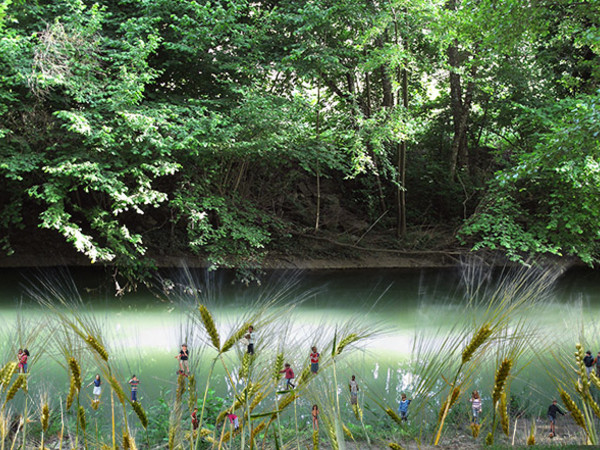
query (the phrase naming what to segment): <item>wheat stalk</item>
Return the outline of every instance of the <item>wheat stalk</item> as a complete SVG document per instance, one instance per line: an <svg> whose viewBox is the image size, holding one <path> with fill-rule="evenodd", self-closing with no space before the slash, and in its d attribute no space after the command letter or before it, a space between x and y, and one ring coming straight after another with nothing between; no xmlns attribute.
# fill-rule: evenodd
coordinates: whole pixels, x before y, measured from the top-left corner
<svg viewBox="0 0 600 450"><path fill-rule="evenodd" d="M169 430L168 441L168 446L169 450L174 450L176 432L177 432L176 428L172 426L171 426Z"/></svg>
<svg viewBox="0 0 600 450"><path fill-rule="evenodd" d="M475 423L471 423L470 426L473 438L477 438L480 432L480 425Z"/></svg>
<svg viewBox="0 0 600 450"><path fill-rule="evenodd" d="M489 432L486 436L484 442L486 446L492 446L494 442L494 434L491 432Z"/></svg>
<svg viewBox="0 0 600 450"><path fill-rule="evenodd" d="M185 377L183 374L179 374L177 381L176 397L177 403L180 403L183 396L186 390Z"/></svg>
<svg viewBox="0 0 600 450"><path fill-rule="evenodd" d="M20 388L22 388L25 381L25 376L24 374L20 374L13 383L8 390L5 400L5 404L12 400Z"/></svg>
<svg viewBox="0 0 600 450"><path fill-rule="evenodd" d="M144 429L147 429L148 425L148 419L145 411L139 402L130 402L132 408L138 417Z"/></svg>
<svg viewBox="0 0 600 450"><path fill-rule="evenodd" d="M80 405L78 409L78 413L77 416L79 424L82 430L85 432L86 428L86 420L84 407Z"/></svg>
<svg viewBox="0 0 600 450"><path fill-rule="evenodd" d="M123 431L123 450L131 450L130 436L129 435L124 429Z"/></svg>
<svg viewBox="0 0 600 450"><path fill-rule="evenodd" d="M281 352L277 354L277 355L273 369L271 373L271 378L276 384L279 380L281 376L281 370L283 369L284 361L284 354Z"/></svg>
<svg viewBox="0 0 600 450"><path fill-rule="evenodd" d="M267 395L262 391L256 394L250 405L249 410L252 412L260 403L265 397Z"/></svg>
<svg viewBox="0 0 600 450"><path fill-rule="evenodd" d="M339 449L339 446L336 433L334 427L332 423L328 421L327 423L326 421L326 428L330 441L332 448L332 449L337 450Z"/></svg>
<svg viewBox="0 0 600 450"><path fill-rule="evenodd" d="M7 363L3 369L3 376L2 380L3 390L7 389L13 376L16 372L19 365L15 362L9 362L11 363Z"/></svg>
<svg viewBox="0 0 600 450"><path fill-rule="evenodd" d="M91 335L88 335L86 339L85 340L90 347L105 361L108 361L109 356L108 353L105 348L102 344L98 339Z"/></svg>
<svg viewBox="0 0 600 450"><path fill-rule="evenodd" d="M528 437L526 442L528 446L532 446L536 445L535 434L535 421L532 421L532 424L530 429L530 433Z"/></svg>
<svg viewBox="0 0 600 450"><path fill-rule="evenodd" d="M358 404L357 402L356 404L352 404L352 408L355 415L356 419L362 422L363 414L362 410Z"/></svg>
<svg viewBox="0 0 600 450"><path fill-rule="evenodd" d="M250 441L252 442L257 435L266 427L266 423L264 421L262 422L252 430Z"/></svg>
<svg viewBox="0 0 600 450"><path fill-rule="evenodd" d="M221 349L220 353L225 353L231 349L235 343L241 340L247 332L250 325L249 323L246 323L224 343Z"/></svg>
<svg viewBox="0 0 600 450"><path fill-rule="evenodd" d="M125 393L121 385L118 381L114 376L108 376L108 381L111 386L113 390L116 394L119 401L122 405L125 405L127 398Z"/></svg>
<svg viewBox="0 0 600 450"><path fill-rule="evenodd" d="M75 358L71 357L68 362L71 373L72 378L73 376L73 381L77 390L80 391L81 389L82 384L81 371L79 364Z"/></svg>
<svg viewBox="0 0 600 450"><path fill-rule="evenodd" d="M71 407L74 399L75 391L75 383L73 377L70 377L70 386L68 394L66 400L66 408L68 411Z"/></svg>
<svg viewBox="0 0 600 450"><path fill-rule="evenodd" d="M389 442L388 445L389 448L393 450L404 450L404 448L399 444L391 442Z"/></svg>
<svg viewBox="0 0 600 450"><path fill-rule="evenodd" d="M559 388L559 394L566 408L570 411L575 422L578 425L582 428L587 432L587 428L583 414L577 405L572 399L568 393L561 388Z"/></svg>
<svg viewBox="0 0 600 450"><path fill-rule="evenodd" d="M491 326L487 323L483 325L473 337L470 343L465 348L462 353L462 365L466 364L473 356L474 354L481 345L483 345L492 332Z"/></svg>
<svg viewBox="0 0 600 450"><path fill-rule="evenodd" d="M501 363L496 373L495 378L495 382L492 397L494 406L496 405L502 394L511 369L513 362L509 359L504 359Z"/></svg>
<svg viewBox="0 0 600 450"><path fill-rule="evenodd" d="M503 391L500 397L499 409L501 425L504 433L508 438L509 435L509 418L507 404L507 398L506 393L507 392Z"/></svg>
<svg viewBox="0 0 600 450"><path fill-rule="evenodd" d="M359 336L355 333L352 333L340 341L334 353L334 356L340 355L346 346L347 346L359 340Z"/></svg>
<svg viewBox="0 0 600 450"><path fill-rule="evenodd" d="M201 304L200 303L199 308L200 315L205 329L210 338L212 343L214 347L217 351L221 348L220 343L220 338L213 317L210 312L205 305Z"/></svg>
<svg viewBox="0 0 600 450"><path fill-rule="evenodd" d="M44 402L43 406L42 407L42 412L40 417L40 421L42 428L43 431L46 432L48 428L49 424L49 420L50 414L49 406L47 402Z"/></svg>
<svg viewBox="0 0 600 450"><path fill-rule="evenodd" d="M348 427L344 424L342 424L342 428L344 433L348 436L348 438L352 439L353 441L355 440L352 434L352 433Z"/></svg>
<svg viewBox="0 0 600 450"><path fill-rule="evenodd" d="M448 405L448 399L445 400L440 410L439 415L439 420L440 422L446 413L446 411L449 411L458 399L461 392L460 387L455 387L452 391L452 392L449 403Z"/></svg>
<svg viewBox="0 0 600 450"><path fill-rule="evenodd" d="M248 377L250 371L250 367L252 360L252 355L248 353L244 353L242 360L242 364L240 370L239 376L243 379Z"/></svg>
<svg viewBox="0 0 600 450"><path fill-rule="evenodd" d="M310 377L311 372L310 370L310 366L306 366L301 372L299 376L298 376L296 380L297 387L301 386L312 379L311 375Z"/></svg>
<svg viewBox="0 0 600 450"><path fill-rule="evenodd" d="M600 389L600 380L594 372L591 372L590 375L590 380L591 380L593 385L598 389Z"/></svg>
<svg viewBox="0 0 600 450"><path fill-rule="evenodd" d="M317 430L315 429L312 434L313 448L313 450L318 450L319 448L319 434Z"/></svg>
<svg viewBox="0 0 600 450"><path fill-rule="evenodd" d="M402 425L402 421L398 414L390 408L386 408L385 411L388 416L395 422L400 425Z"/></svg>

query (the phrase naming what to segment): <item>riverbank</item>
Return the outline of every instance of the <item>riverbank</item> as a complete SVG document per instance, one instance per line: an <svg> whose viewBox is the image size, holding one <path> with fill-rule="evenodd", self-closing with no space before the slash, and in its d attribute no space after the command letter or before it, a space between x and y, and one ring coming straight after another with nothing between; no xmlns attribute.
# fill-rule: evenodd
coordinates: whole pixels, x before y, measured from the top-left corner
<svg viewBox="0 0 600 450"><path fill-rule="evenodd" d="M263 258L255 263L258 267L266 269L305 269L309 270L330 269L379 268L439 268L455 266L461 258L469 253L469 248L458 246L450 232L412 232L405 241L391 238L389 233L374 233L364 236L339 235L321 232L317 234L311 233L296 233L278 241L264 252ZM37 267L46 267L59 265L81 267L92 266L90 259L46 230L40 230L39 234L31 235L29 239L24 239L14 242L12 255L0 254L0 268ZM211 264L206 257L183 251L177 251L164 248L150 248L144 257L155 262L157 267L176 267L184 264L189 267L207 267ZM237 267L235 261L232 266Z"/></svg>

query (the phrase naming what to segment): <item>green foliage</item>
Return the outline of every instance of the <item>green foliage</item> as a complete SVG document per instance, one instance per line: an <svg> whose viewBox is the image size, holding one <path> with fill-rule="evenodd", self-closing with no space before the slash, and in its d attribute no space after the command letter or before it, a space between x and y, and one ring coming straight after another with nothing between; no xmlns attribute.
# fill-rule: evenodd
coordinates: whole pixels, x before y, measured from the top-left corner
<svg viewBox="0 0 600 450"><path fill-rule="evenodd" d="M214 264L246 268L257 265L278 239L289 232L314 228L318 196L322 230L348 234L353 222L372 223L386 211L391 212L378 225L378 232L388 232L396 208L398 187L407 193L407 216L411 224L455 226L477 210L463 234L477 237L476 247L506 248L512 257L534 251L577 255L588 262L595 260L594 205L584 200L583 208L560 220L558 212L573 204L564 188L594 177L595 156L585 160L579 150L595 144L571 120L596 121L577 104L595 98L600 75L598 5L562 0L551 5L427 0L379 3L354 0L278 1L219 0L212 2L131 0L123 4L74 0L30 3L5 0L0 3L0 167L2 248L10 254L14 238L43 227L92 261L115 264L128 277L145 276L154 255L196 253ZM466 119L460 171L449 171L459 115ZM405 178L399 165L399 142L408 143ZM542 157L546 147L570 154L551 162ZM535 196L553 192L554 196L533 207L523 188ZM592 194L594 182L577 187L577 201ZM408 83L408 109L402 102L404 74ZM490 191L484 198L482 189L499 169ZM565 132L579 144L564 146ZM451 88L450 78L460 83L459 96ZM547 169L533 174L534 165Z"/></svg>
<svg viewBox="0 0 600 450"><path fill-rule="evenodd" d="M597 201L597 195L600 184L600 98L600 94L564 100L546 109L532 111L533 119L542 123L546 129L539 133L534 151L521 154L514 167L499 172L491 185L487 197L487 202L463 229L464 235L478 235L481 240L474 247L503 248L514 260L533 253L546 253L575 256L590 264L599 259L599 232L597 224L600 219L600 206Z"/></svg>

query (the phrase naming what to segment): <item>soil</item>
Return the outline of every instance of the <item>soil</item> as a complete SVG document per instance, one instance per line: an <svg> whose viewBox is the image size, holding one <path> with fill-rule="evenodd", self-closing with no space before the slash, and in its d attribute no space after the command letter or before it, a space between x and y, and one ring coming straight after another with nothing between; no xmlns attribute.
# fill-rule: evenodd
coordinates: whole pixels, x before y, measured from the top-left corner
<svg viewBox="0 0 600 450"><path fill-rule="evenodd" d="M339 235L323 232L316 235L312 232L294 233L291 236L277 240L265 254L259 266L265 269L307 269L312 270L327 269L380 268L432 268L455 266L462 255L468 253L468 248L457 248L456 243L450 233L413 232L408 238L403 241L393 238L393 232L381 233L374 233L364 236ZM0 253L0 267L92 266L90 260L48 230L39 230L27 238L10 240L14 251L10 256ZM158 267L170 267L179 266L183 263L190 267L206 267L208 263L206 258L189 253L158 248L150 248L145 256L155 261Z"/></svg>

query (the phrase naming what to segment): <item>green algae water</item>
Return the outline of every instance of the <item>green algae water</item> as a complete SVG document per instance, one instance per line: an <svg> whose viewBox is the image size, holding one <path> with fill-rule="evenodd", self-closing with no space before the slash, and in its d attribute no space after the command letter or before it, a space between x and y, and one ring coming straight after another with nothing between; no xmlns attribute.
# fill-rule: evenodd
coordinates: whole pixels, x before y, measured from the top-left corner
<svg viewBox="0 0 600 450"><path fill-rule="evenodd" d="M307 363L311 345L316 345L320 352L344 322L372 329L377 332L351 353L337 369L338 389L343 404L348 406L347 382L353 374L359 379L361 403L372 408L377 400L396 406L402 392L410 394L413 378L409 366L415 335L424 330L450 331L455 323L462 320L464 294L460 269L428 270L367 270L276 272L266 274L261 283L246 286L237 282L233 273L228 271L207 272L194 270L187 279L179 269L165 271L150 290L143 286L123 297L114 297L114 282L101 271L86 269L51 271L4 269L0 271L2 340L2 363L14 359L18 348L29 346L30 356L29 392L50 392L64 397L69 381L63 356L49 344L50 337L57 332L50 321L44 322L49 312L31 300L28 290L41 280L59 285L70 276L81 297L85 310L99 326L122 385L135 373L141 381L137 398L147 409L171 395L176 388L178 364L176 357L183 342L190 347L190 359L199 387L203 387L215 352L201 335L201 324L190 320L185 311L195 306L185 300L194 292L206 303L216 319L222 343L258 298L279 295L294 279L294 287L283 298L284 302L301 300L290 313L276 324L256 328L257 364L268 366L273 362L261 358L261 348L280 347L297 374ZM531 312L530 320L543 331L549 350L571 352L580 327L593 327L600 310L600 273L582 269L569 271L561 277L544 307ZM547 376L543 359L531 354L530 363L518 370L511 389L514 401L534 415L539 413L556 394L555 387ZM217 397L233 399L230 380L239 381L238 376L217 364L210 383ZM493 368L483 368L474 378L473 387L489 395L493 381ZM84 386L91 382L98 370L93 359L79 349L74 350L81 358ZM226 358L230 367L236 367L245 349L238 343ZM31 326L40 327L40 338L32 345L23 341ZM92 387L83 389L81 400L86 405L92 401ZM94 417L108 414L106 396ZM335 391L331 378L324 375L322 388ZM309 421L309 407L303 404L300 421ZM316 391L307 403L318 401L320 393ZM73 289L65 287L65 296L72 295ZM600 347L590 349L596 354Z"/></svg>

